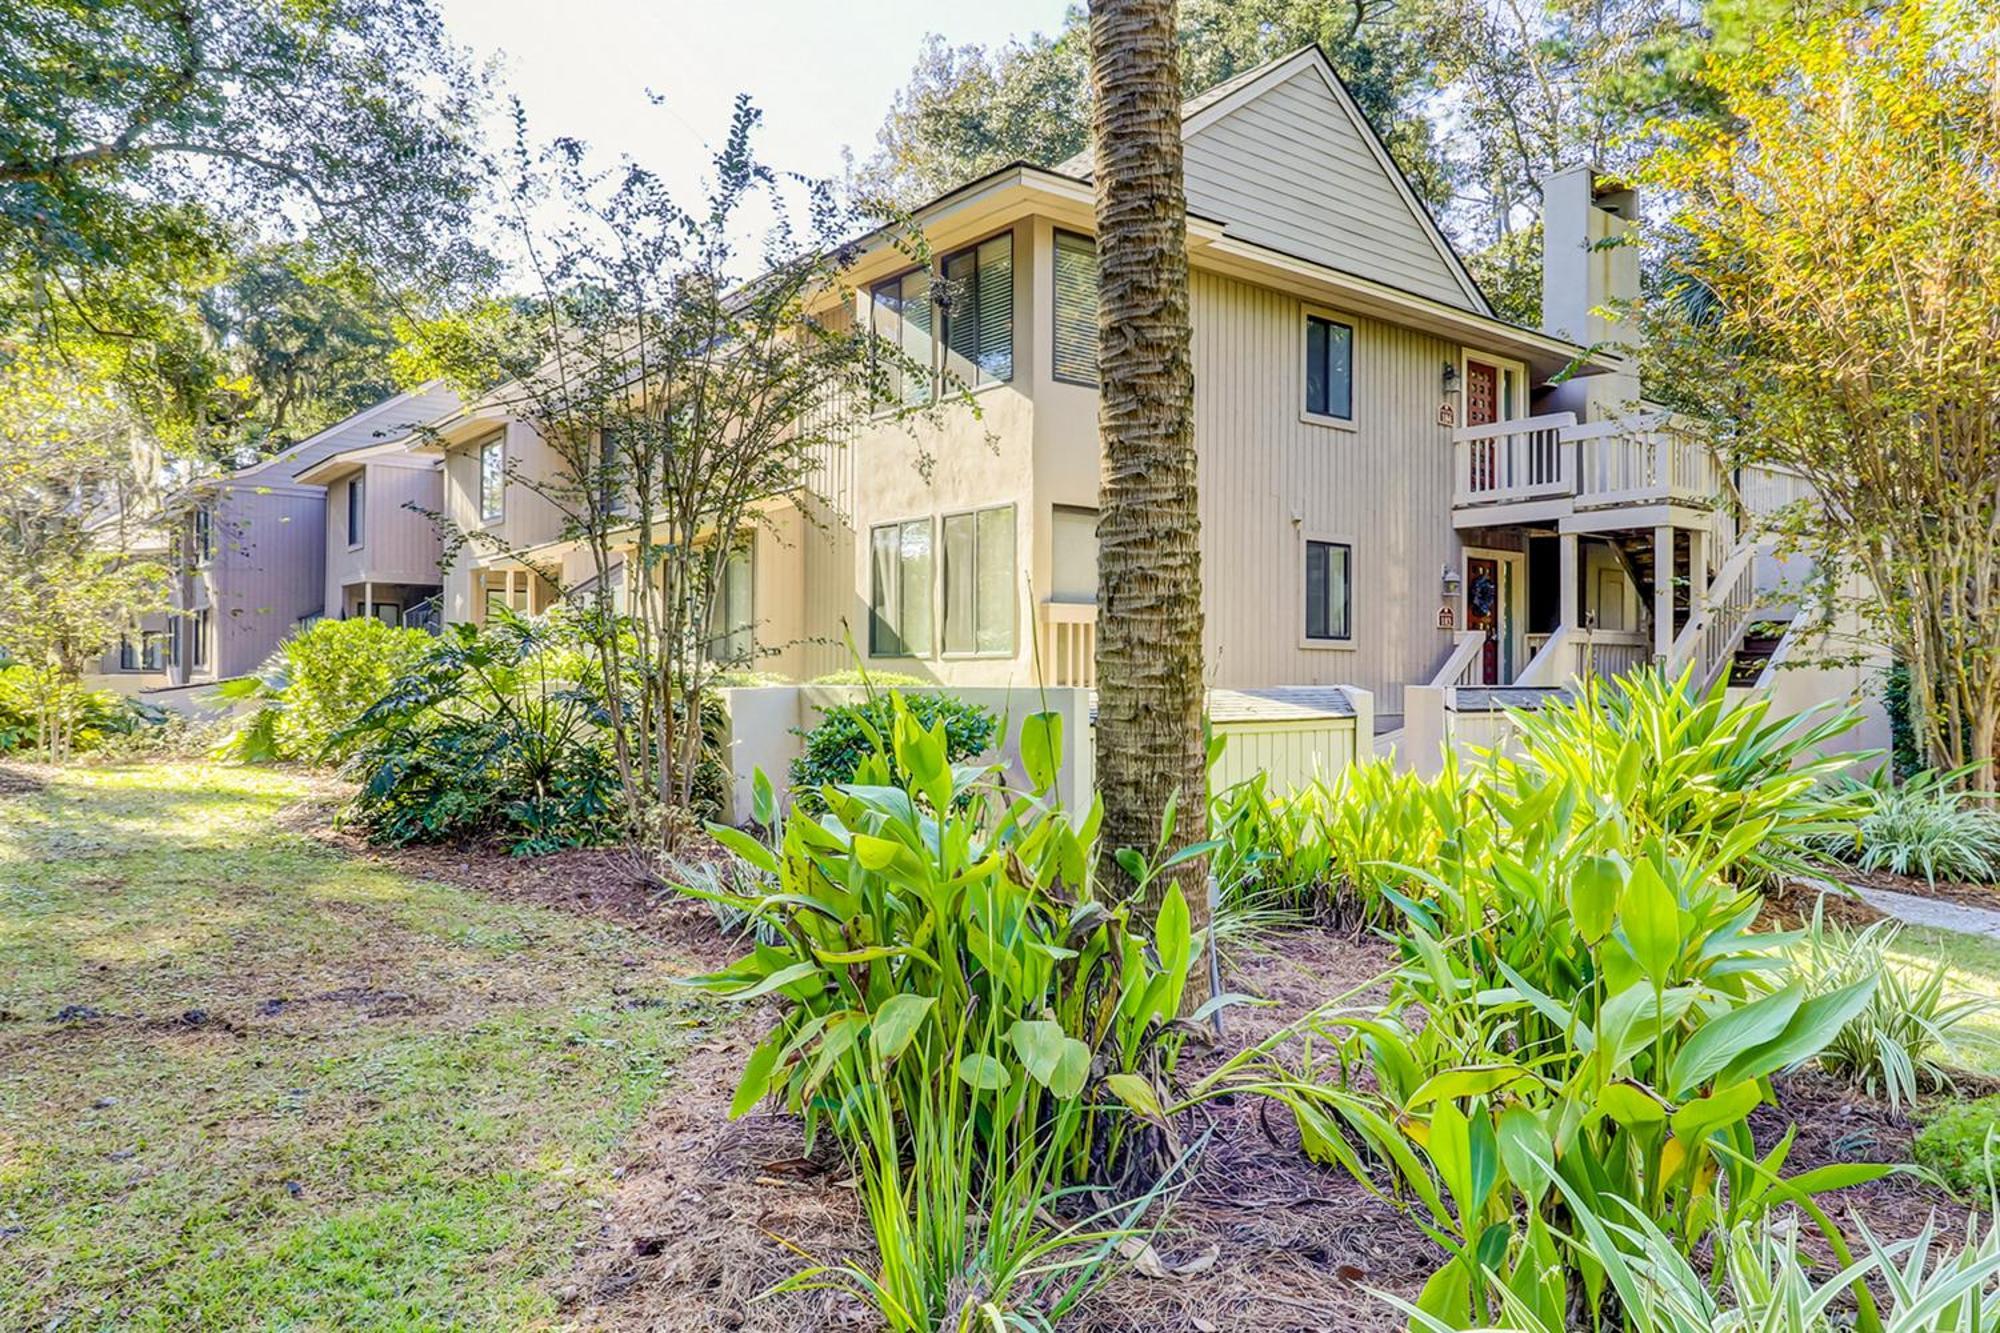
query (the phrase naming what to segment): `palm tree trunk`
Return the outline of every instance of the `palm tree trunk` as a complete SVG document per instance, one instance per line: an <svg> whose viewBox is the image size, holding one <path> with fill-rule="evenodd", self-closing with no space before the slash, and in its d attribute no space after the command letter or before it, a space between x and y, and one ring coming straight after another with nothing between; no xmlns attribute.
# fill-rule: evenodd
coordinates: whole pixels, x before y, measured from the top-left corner
<svg viewBox="0 0 2000 1333"><path fill-rule="evenodd" d="M1176 847L1206 836L1202 601L1179 73L1174 0L1090 0L1097 238L1100 285L1100 431L1104 479L1099 525L1096 778L1105 806L1103 848L1154 849L1168 801L1177 798ZM1205 867L1195 859L1174 872L1198 923L1206 919ZM1167 889L1163 880L1151 886L1149 913ZM1106 874L1120 874L1105 857Z"/></svg>

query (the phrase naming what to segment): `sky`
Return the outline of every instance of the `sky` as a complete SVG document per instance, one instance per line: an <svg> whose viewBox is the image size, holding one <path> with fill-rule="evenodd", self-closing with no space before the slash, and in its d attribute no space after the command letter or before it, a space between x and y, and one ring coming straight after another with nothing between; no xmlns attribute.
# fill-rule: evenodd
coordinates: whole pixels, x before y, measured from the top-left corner
<svg viewBox="0 0 2000 1333"><path fill-rule="evenodd" d="M1059 27L1067 0L848 0L445 0L438 0L447 29L479 59L499 56L502 87L522 99L536 141L563 135L585 139L607 167L625 152L662 175L679 196L691 198L726 127L734 96L746 91L764 115L758 157L773 168L819 177L839 176L843 146L865 160L895 92L906 83L925 32L940 32L951 44L994 44ZM649 90L666 98L663 107L649 104ZM512 133L496 124L496 143Z"/></svg>

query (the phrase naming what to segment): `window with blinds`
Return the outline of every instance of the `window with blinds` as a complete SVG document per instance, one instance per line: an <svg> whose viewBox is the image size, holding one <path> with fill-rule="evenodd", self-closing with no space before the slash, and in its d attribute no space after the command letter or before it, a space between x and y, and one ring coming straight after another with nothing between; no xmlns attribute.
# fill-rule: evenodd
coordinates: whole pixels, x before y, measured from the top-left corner
<svg viewBox="0 0 2000 1333"><path fill-rule="evenodd" d="M1012 237L1010 232L945 257L942 265L943 281L938 292L948 388L971 387L1011 380L1013 364L1013 282Z"/></svg>
<svg viewBox="0 0 2000 1333"><path fill-rule="evenodd" d="M718 588L710 608L710 639L708 649L710 660L720 664L748 664L752 659L754 615L753 606L752 553L748 547L737 547L726 556Z"/></svg>
<svg viewBox="0 0 2000 1333"><path fill-rule="evenodd" d="M1092 239L1058 230L1054 236L1054 291L1053 374L1058 380L1094 386L1098 380L1098 263Z"/></svg>
<svg viewBox="0 0 2000 1333"><path fill-rule="evenodd" d="M870 654L876 656L930 656L932 649L933 556L931 519L926 518L873 527L870 534L871 595Z"/></svg>
<svg viewBox="0 0 2000 1333"><path fill-rule="evenodd" d="M1344 544L1308 540L1306 544L1306 638L1313 640L1347 640L1352 638L1351 547Z"/></svg>
<svg viewBox="0 0 2000 1333"><path fill-rule="evenodd" d="M885 387L886 405L921 406L930 402L935 371L933 339L933 308L930 273L920 269L878 284L871 289L871 326L879 376Z"/></svg>
<svg viewBox="0 0 2000 1333"><path fill-rule="evenodd" d="M943 645L946 654L1012 654L1015 641L1015 509L1011 504L972 512L946 515L942 522L944 568Z"/></svg>

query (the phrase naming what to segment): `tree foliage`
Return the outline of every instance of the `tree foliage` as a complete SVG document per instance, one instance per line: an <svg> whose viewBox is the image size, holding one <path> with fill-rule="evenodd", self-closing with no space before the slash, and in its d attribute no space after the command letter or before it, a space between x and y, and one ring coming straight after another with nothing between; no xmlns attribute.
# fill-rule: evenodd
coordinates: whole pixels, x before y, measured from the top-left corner
<svg viewBox="0 0 2000 1333"><path fill-rule="evenodd" d="M1973 785L1991 787L1996 723L2000 723L2000 301L2000 55L2000 15L1959 0L1900 0L1854 17L1815 17L1766 27L1757 42L1711 51L1700 72L1727 115L1672 124L1646 173L1680 199L1667 244L1694 299L1664 302L1654 314L1655 382L1674 386L1717 431L1737 461L1774 464L1804 476L1817 496L1783 516L1791 538L1818 557L1825 608L1853 606L1908 667L1911 707L1928 761L1941 769L1973 764Z"/></svg>

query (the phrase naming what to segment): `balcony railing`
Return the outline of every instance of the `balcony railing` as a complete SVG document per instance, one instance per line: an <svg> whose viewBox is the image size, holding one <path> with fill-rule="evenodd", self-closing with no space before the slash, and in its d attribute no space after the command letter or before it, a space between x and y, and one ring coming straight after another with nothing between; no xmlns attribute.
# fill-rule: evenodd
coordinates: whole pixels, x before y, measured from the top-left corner
<svg viewBox="0 0 2000 1333"><path fill-rule="evenodd" d="M1047 685L1055 687L1095 688L1095 655L1097 624L1097 607L1095 603L1051 602L1042 603L1040 622L1040 652L1042 669Z"/></svg>
<svg viewBox="0 0 2000 1333"><path fill-rule="evenodd" d="M1454 432L1454 506L1460 509L1562 499L1578 510L1664 503L1704 506L1719 503L1725 492L1724 475L1709 447L1668 412L1652 412L1606 422L1578 423L1573 413L1560 413L1465 428Z"/></svg>

